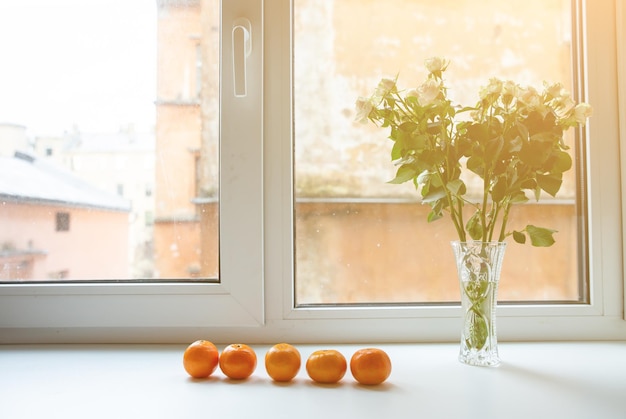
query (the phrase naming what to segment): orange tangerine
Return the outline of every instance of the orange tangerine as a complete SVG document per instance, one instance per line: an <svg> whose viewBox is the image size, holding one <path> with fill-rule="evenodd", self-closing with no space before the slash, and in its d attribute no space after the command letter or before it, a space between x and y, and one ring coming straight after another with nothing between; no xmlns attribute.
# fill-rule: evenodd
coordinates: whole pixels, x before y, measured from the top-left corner
<svg viewBox="0 0 626 419"><path fill-rule="evenodd" d="M212 342L205 340L199 340L190 344L186 349L183 355L183 366L189 375L195 378L205 378L210 376L215 370L218 364L219 353L217 348Z"/></svg>
<svg viewBox="0 0 626 419"><path fill-rule="evenodd" d="M273 380L280 382L287 382L292 380L298 373L301 365L301 357L299 351L293 345L286 343L278 343L268 350L265 356L265 367L268 374Z"/></svg>
<svg viewBox="0 0 626 419"><path fill-rule="evenodd" d="M380 384L388 378L391 372L391 360L386 352L377 348L365 348L356 351L351 358L350 363L350 369L353 376L360 384L369 385L375 385Z"/></svg>
<svg viewBox="0 0 626 419"><path fill-rule="evenodd" d="M243 344L230 344L221 352L219 359L219 365L222 372L229 378L238 380L247 378L255 371L257 363L257 359L255 351L250 346Z"/></svg>
<svg viewBox="0 0 626 419"><path fill-rule="evenodd" d="M313 381L320 383L329 384L336 383L342 379L347 369L347 363L345 357L339 352L333 349L315 350L308 358L306 364L306 369L309 376Z"/></svg>

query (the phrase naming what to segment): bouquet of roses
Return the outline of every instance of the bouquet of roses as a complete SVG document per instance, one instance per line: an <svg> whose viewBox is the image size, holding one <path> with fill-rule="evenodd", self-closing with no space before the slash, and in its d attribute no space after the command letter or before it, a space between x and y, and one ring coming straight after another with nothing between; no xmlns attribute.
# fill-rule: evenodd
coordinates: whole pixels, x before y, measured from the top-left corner
<svg viewBox="0 0 626 419"><path fill-rule="evenodd" d="M545 84L542 92L507 81L492 78L486 86L480 89L478 102L472 106L458 106L449 99L443 75L449 64L448 60L438 57L425 60L429 76L418 88L400 91L395 79L382 79L370 98L357 98L357 119L363 122L370 121L389 130L392 142L391 159L398 167L395 177L389 182L396 184L412 181L420 193L422 202L431 206L427 221L435 221L448 213L462 243L469 238L478 241L502 241L511 234L517 243L525 243L527 235L534 246L551 246L554 242L552 229L530 225L521 230L507 231L509 213L513 205L528 201L527 192L538 201L542 191L555 197L562 186L563 173L572 168L572 159L563 138L566 129L584 125L592 110L588 103L576 103L560 83ZM462 173L466 170L480 177L483 188L478 195L469 193ZM473 208L466 221L466 206Z"/></svg>

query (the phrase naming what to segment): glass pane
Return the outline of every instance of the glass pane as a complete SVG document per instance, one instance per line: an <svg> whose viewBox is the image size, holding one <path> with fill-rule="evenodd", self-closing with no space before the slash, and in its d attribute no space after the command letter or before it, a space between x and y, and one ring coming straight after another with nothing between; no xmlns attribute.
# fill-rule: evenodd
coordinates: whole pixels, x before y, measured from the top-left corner
<svg viewBox="0 0 626 419"><path fill-rule="evenodd" d="M219 56L219 0L159 0L158 4L157 49L156 171L154 242L155 276L159 278L217 278L219 269L218 260L218 188Z"/></svg>
<svg viewBox="0 0 626 419"><path fill-rule="evenodd" d="M29 0L0 3L0 50L4 56L0 81L0 280L4 282L28 281L216 279L218 270L217 225L218 1L150 0Z"/></svg>
<svg viewBox="0 0 626 419"><path fill-rule="evenodd" d="M470 106L478 101L478 91L493 76L542 89L544 81L561 82L572 91L574 82L571 2L563 0L531 0L523 3L404 0L385 1L339 0L328 1L294 0L295 259L295 289L297 305L352 303L427 303L459 301L459 293L450 241L458 238L448 218L428 223L429 205L422 205L411 182L402 185L388 184L397 169L390 160L391 143L386 130L355 122L355 101L358 96L370 97L382 77L397 78L400 88L418 87L427 77L424 60L437 55L452 60L445 77L453 101ZM531 224L557 229L556 244L547 249L509 242L503 268L499 298L503 301L585 301L583 235L577 180L583 174L576 167L568 172L558 198L513 207L509 224L513 230ZM574 135L566 139L576 155Z"/></svg>

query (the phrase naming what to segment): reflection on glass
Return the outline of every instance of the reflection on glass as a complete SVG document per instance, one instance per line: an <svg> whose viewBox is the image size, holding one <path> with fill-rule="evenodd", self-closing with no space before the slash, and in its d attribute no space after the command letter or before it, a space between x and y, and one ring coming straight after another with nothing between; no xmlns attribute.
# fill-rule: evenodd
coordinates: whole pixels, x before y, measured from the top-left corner
<svg viewBox="0 0 626 419"><path fill-rule="evenodd" d="M22 2L5 2L0 5L0 48L3 60L0 105L0 282L103 280L214 280L218 277L217 208L218 92L218 1L142 0L128 2L124 0L98 1L68 0L61 2L30 0Z"/></svg>
<svg viewBox="0 0 626 419"><path fill-rule="evenodd" d="M294 0L295 221L296 301L298 305L348 303L430 303L460 300L450 240L457 238L449 221L425 222L429 207L422 206L412 185L388 185L396 170L390 160L391 144L383 130L354 123L354 100L359 96L370 96L381 77L398 77L400 87L415 88L425 79L424 59L441 55L453 61L446 73L451 97L459 103L475 103L478 91L492 76L542 88L544 81L560 81L566 86L573 86L571 13L569 0L533 0L521 3L394 0L390 2L350 0L326 1ZM510 244L502 273L500 300L521 301L541 300L578 301L584 298L580 290L580 233L577 215L576 172L571 170L558 199L516 208L510 223L525 225L528 218L538 225L552 225L558 230L556 245L547 249Z"/></svg>

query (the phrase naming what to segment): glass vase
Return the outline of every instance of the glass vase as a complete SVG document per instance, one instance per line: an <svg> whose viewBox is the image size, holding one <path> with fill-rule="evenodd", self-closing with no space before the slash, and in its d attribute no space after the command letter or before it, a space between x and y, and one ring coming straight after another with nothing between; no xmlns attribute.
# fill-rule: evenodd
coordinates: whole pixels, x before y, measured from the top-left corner
<svg viewBox="0 0 626 419"><path fill-rule="evenodd" d="M465 242L453 241L452 246L456 261L461 294L462 314L462 329L459 356L459 361L466 364L478 366L496 366L500 364L498 349L496 327L496 316L497 294L499 280L506 243L500 242Z"/></svg>

